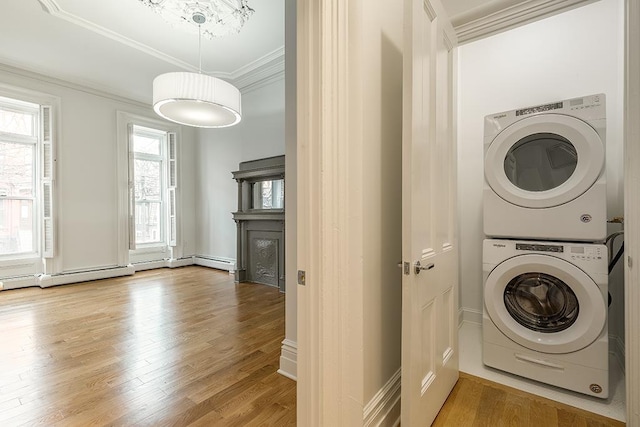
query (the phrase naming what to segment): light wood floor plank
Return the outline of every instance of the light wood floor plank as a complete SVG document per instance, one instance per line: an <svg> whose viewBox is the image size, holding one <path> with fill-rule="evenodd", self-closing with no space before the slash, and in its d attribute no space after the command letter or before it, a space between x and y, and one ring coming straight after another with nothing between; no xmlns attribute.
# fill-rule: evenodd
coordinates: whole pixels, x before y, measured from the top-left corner
<svg viewBox="0 0 640 427"><path fill-rule="evenodd" d="M435 426L450 426L523 427L623 427L624 423L512 388L464 373L460 373L460 377L446 402L433 424Z"/></svg>
<svg viewBox="0 0 640 427"><path fill-rule="evenodd" d="M295 382L277 374L281 342L284 337L284 296L276 288L252 284L234 284L230 274L202 267L186 267L178 269L163 269L137 273L133 276L43 289L33 288L0 292L0 322L3 326L0 347L0 365L11 369L0 372L0 425L93 426L122 425L229 425L237 420L247 425L274 422L295 423Z"/></svg>

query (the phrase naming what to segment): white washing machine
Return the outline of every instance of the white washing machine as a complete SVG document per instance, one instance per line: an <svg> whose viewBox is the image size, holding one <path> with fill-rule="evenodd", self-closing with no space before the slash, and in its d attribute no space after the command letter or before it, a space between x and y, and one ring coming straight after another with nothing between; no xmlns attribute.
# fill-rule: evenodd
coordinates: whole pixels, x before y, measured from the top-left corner
<svg viewBox="0 0 640 427"><path fill-rule="evenodd" d="M607 326L608 294L607 249L605 245L596 244L486 239L483 248L484 286L483 340L483 361L485 365L524 377L567 389L602 398L609 397L608 346L608 330Z"/></svg>
<svg viewBox="0 0 640 427"><path fill-rule="evenodd" d="M601 94L493 114L485 118L485 143L484 231L488 237L580 241L603 241L606 236L605 111L605 95Z"/></svg>

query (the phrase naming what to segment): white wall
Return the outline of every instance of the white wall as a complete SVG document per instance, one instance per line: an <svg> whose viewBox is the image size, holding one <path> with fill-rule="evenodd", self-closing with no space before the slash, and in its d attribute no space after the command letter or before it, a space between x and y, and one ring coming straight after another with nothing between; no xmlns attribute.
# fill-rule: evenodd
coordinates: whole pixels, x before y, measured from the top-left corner
<svg viewBox="0 0 640 427"><path fill-rule="evenodd" d="M462 251L461 256L461 305L465 312L465 317L475 320L482 309L482 249L483 117L492 113L598 93L605 93L607 105L607 147L608 217L622 215L623 201L622 115L623 91L623 0L602 0L577 9L459 47L459 109L458 134L460 210ZM610 319L622 337L622 308L616 312L621 316ZM611 284L612 291L622 291L621 282ZM611 226L610 231L617 230L618 226Z"/></svg>
<svg viewBox="0 0 640 427"><path fill-rule="evenodd" d="M118 225L121 220L118 208L117 139L116 111L124 111L141 116L158 118L150 108L136 102L102 93L66 82L0 65L0 84L58 97L61 104L59 138L57 142L57 211L58 215L57 230L58 253L53 265L57 267L52 273L63 273L81 270L102 269L118 266L119 251L127 251L129 246L118 248ZM185 256L193 254L195 249L193 234L193 216L186 210L182 226L183 237L186 242L183 252ZM189 167L182 167L182 185L185 190L181 195L184 206L193 206L194 202L192 188L194 184L194 176ZM187 164L192 163L194 156L194 132L185 128L182 133L182 160Z"/></svg>
<svg viewBox="0 0 640 427"><path fill-rule="evenodd" d="M59 196L57 207L59 215L57 233L59 251L54 264L58 267L53 273L62 273L116 267L119 263L119 254L129 249L118 245L118 227L122 225L118 205L119 198L117 156L117 111L159 120L151 108L136 102L55 79L0 65L0 85L33 91L60 98L61 107L60 136L58 143L57 189ZM230 213L237 209L237 185L230 172L237 170L239 162L284 154L285 148L284 77L243 94L243 121L233 128L216 130L199 130L182 126L180 181L182 256L200 255L236 259L236 227Z"/></svg>
<svg viewBox="0 0 640 427"><path fill-rule="evenodd" d="M197 154L195 165L196 182L195 191L195 215L197 226L196 254L200 256L236 260L236 226L230 213L237 210L237 184L230 173L237 170L240 162L285 154L285 102L284 77L269 84L242 94L243 119L239 124L231 128L215 129L200 129L198 133Z"/></svg>
<svg viewBox="0 0 640 427"><path fill-rule="evenodd" d="M285 138L285 269L286 302L285 313L285 337L282 347L279 372L291 378L297 378L297 253L297 101L297 58L296 25L297 15L296 0L286 0L285 6Z"/></svg>
<svg viewBox="0 0 640 427"><path fill-rule="evenodd" d="M364 150L362 154L363 182L362 194L352 196L363 198L362 234L363 238L363 293L364 403L367 404L394 375L401 366L401 321L402 317L401 294L402 276L397 264L402 258L402 218L401 214L402 196L402 54L403 37L402 24L402 9L395 0L378 0L366 8L364 37L369 45L363 58L362 69L366 70L362 75L363 110L362 125Z"/></svg>

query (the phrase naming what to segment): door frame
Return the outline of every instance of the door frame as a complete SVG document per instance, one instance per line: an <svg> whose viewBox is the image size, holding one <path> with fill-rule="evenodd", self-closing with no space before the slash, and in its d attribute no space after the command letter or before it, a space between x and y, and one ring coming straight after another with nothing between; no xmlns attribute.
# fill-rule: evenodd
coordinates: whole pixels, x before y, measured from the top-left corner
<svg viewBox="0 0 640 427"><path fill-rule="evenodd" d="M624 156L625 160L624 185L625 205L624 209L625 221L625 256L622 260L625 270L625 357L627 425L631 427L640 426L640 337L638 333L640 329L640 285L640 214L640 144L640 83L640 3L636 0L625 0L625 54L624 98L625 106L624 129Z"/></svg>
<svg viewBox="0 0 640 427"><path fill-rule="evenodd" d="M355 145L350 152L355 153L363 147L357 133L352 134L344 119L348 113L348 97L334 96L348 88L348 60L357 62L357 58L349 58L350 46L344 41L348 35L349 11L357 7L352 0L316 0L297 3L298 139L297 145L298 187L298 269L306 271L306 286L298 286L298 354L297 419L299 425L340 425L331 421L348 420L357 415L362 423L361 413L347 400L363 373L348 368L356 365L357 345L363 341L357 329L343 328L341 323L346 317L357 316L349 302L357 302L358 288L350 299L343 299L345 291L342 285L349 280L350 263L353 257L341 257L336 255L348 253L350 236L331 232L335 224L344 226L345 217L333 214L348 205L350 187L341 178L355 177L347 161L326 161L343 153L345 140ZM637 197L640 192L640 118L640 4L635 0L625 0L625 142L625 282L625 329L627 426L640 426L640 313L640 287L634 285L640 282L640 201Z"/></svg>
<svg viewBox="0 0 640 427"><path fill-rule="evenodd" d="M363 208L362 198L357 196L363 189L362 169L363 135L361 125L362 97L358 90L359 82L354 79L363 47L359 40L362 0L310 0L297 2L297 222L297 267L299 271L297 291L298 353L297 424L302 426L343 425L361 425L363 421L363 386L362 357L364 337L362 333L363 317L362 237L361 227L353 226L353 218L361 218ZM304 279L300 278L300 270L305 272Z"/></svg>

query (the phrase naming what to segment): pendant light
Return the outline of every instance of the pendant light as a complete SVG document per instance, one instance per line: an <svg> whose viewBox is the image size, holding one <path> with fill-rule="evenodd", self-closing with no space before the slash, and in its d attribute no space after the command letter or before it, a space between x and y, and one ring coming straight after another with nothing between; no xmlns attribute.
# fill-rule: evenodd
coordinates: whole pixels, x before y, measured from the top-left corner
<svg viewBox="0 0 640 427"><path fill-rule="evenodd" d="M153 108L158 115L166 119L183 125L206 128L219 128L233 126L241 121L241 95L239 90L231 84L223 80L202 73L201 52L201 25L206 22L205 13L195 9L190 19L198 26L199 73L187 72L172 72L159 75L153 80Z"/></svg>

